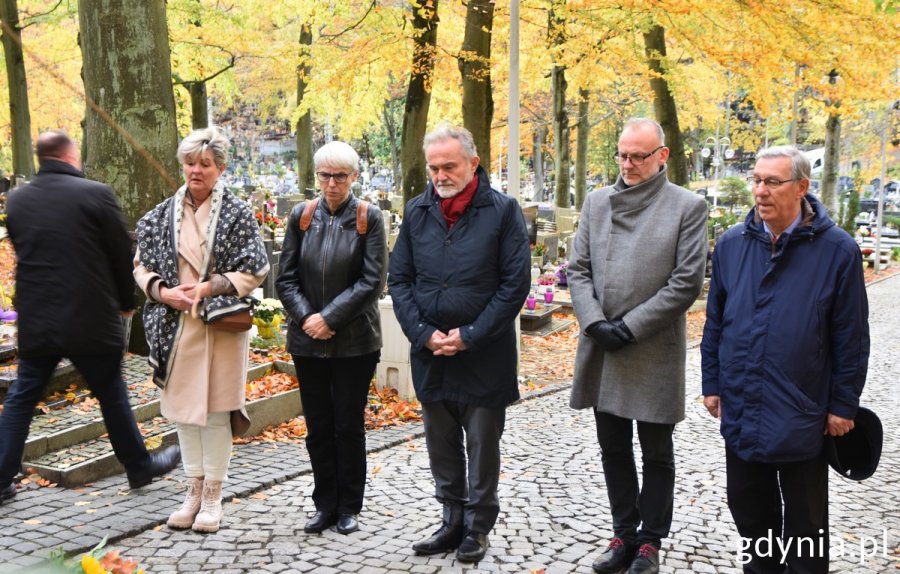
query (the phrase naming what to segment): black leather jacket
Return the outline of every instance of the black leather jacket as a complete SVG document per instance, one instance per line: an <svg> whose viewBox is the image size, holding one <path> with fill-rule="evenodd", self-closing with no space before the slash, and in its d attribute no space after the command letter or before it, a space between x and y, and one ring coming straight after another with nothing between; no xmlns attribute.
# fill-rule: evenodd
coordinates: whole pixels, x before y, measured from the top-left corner
<svg viewBox="0 0 900 574"><path fill-rule="evenodd" d="M378 301L384 287L386 276L387 247L381 211L374 205L368 205L368 226L366 235L360 237L356 228L357 197L352 196L332 214L321 198L308 228L304 233L298 226L305 202L297 205L290 214L280 260L280 269L276 282L276 288L289 319L287 351L295 355L321 358L358 356L379 350L382 345ZM303 319L318 312L336 335L327 340L314 340L302 330Z"/></svg>

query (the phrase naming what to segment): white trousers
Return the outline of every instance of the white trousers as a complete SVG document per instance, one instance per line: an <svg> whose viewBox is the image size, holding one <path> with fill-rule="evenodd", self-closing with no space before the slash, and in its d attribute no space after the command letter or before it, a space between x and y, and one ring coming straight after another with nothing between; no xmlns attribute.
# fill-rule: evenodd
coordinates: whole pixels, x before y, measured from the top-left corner
<svg viewBox="0 0 900 574"><path fill-rule="evenodd" d="M182 424L176 424L181 451L184 470L187 477L221 481L225 481L232 452L232 432L229 412L208 413L207 426L201 426Z"/></svg>

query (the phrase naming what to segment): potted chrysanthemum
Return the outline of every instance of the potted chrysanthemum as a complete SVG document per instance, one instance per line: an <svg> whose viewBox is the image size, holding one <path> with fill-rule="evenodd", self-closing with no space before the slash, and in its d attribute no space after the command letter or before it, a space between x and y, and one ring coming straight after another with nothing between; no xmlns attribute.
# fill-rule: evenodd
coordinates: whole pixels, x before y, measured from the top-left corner
<svg viewBox="0 0 900 574"><path fill-rule="evenodd" d="M282 303L278 299L270 298L264 298L255 306L254 313L253 324L257 326L259 336L264 339L276 339L278 332L278 328L282 321L284 311Z"/></svg>

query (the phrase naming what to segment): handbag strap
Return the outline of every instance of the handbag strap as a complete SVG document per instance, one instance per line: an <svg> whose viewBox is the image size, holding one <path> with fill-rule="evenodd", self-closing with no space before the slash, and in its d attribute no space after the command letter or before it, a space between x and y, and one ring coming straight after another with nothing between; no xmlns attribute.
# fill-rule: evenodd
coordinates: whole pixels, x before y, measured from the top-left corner
<svg viewBox="0 0 900 574"><path fill-rule="evenodd" d="M190 313L192 318L196 319L200 317L199 310L199 305L201 300L200 295L200 289L195 289L195 296L192 304ZM198 284L203 282L204 280L208 281L210 274L210 270L214 265L214 258L211 252L211 245L207 245L207 252L210 253L209 262L209 268L203 271L199 279ZM201 232L195 218L186 214L185 218L190 220L198 237L202 240L204 236Z"/></svg>
<svg viewBox="0 0 900 574"><path fill-rule="evenodd" d="M195 319L199 318L199 313L198 309L201 298L200 297L200 290L195 288L195 297L192 304L191 311L191 317Z"/></svg>

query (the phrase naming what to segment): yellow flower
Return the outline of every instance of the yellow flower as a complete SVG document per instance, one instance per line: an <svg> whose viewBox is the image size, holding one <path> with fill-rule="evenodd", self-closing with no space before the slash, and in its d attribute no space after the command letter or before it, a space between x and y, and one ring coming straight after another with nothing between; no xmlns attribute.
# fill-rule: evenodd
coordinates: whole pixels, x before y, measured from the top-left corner
<svg viewBox="0 0 900 574"><path fill-rule="evenodd" d="M102 567L96 558L90 555L84 555L81 560L81 566L85 573L86 574L107 574L106 570Z"/></svg>

